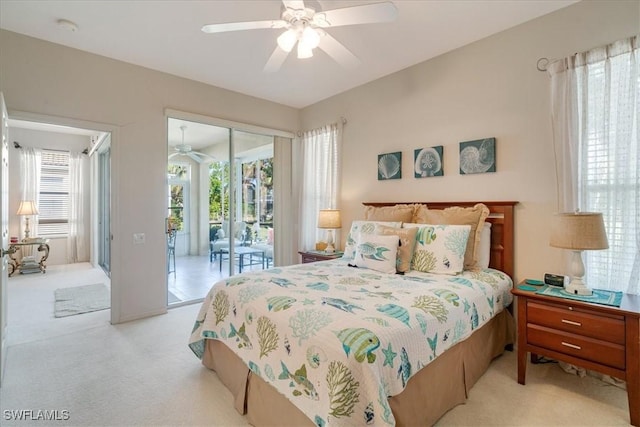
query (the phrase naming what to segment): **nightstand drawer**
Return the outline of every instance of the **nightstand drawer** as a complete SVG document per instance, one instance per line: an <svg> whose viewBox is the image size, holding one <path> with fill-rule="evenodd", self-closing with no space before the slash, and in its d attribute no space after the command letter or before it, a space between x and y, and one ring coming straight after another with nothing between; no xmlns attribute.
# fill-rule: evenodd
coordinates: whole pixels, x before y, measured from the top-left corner
<svg viewBox="0 0 640 427"><path fill-rule="evenodd" d="M621 345L549 328L542 326L529 323L527 326L527 342L531 344L583 359L620 369L625 369L625 347Z"/></svg>
<svg viewBox="0 0 640 427"><path fill-rule="evenodd" d="M319 261L323 261L336 259L342 257L344 252L338 251L333 253L329 253L317 251L310 251L306 252L302 251L299 251L300 256L301 254L302 263L310 263Z"/></svg>
<svg viewBox="0 0 640 427"><path fill-rule="evenodd" d="M527 301L527 319L529 323L536 324L567 332L623 345L625 344L625 324L623 316L608 315L591 312L585 309L575 308L567 304L559 305L543 302Z"/></svg>
<svg viewBox="0 0 640 427"><path fill-rule="evenodd" d="M303 262L304 263L309 263L314 262L327 260L327 258L318 256L305 254L305 255L302 256Z"/></svg>

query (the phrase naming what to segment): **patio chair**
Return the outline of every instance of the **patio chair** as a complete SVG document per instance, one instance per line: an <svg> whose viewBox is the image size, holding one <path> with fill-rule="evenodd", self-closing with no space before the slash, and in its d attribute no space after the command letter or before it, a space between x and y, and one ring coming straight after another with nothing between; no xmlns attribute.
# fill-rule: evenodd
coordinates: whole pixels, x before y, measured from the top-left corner
<svg viewBox="0 0 640 427"><path fill-rule="evenodd" d="M167 274L174 273L174 277L176 273L175 258L175 252L176 230L174 229L170 229L167 234L167 251L168 257L167 270Z"/></svg>

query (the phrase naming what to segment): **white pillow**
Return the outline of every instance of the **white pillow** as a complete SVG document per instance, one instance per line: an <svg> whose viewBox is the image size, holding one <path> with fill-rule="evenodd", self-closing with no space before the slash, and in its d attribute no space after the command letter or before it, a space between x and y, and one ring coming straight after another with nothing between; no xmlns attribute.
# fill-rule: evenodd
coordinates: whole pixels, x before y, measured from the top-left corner
<svg viewBox="0 0 640 427"><path fill-rule="evenodd" d="M354 260L354 264L358 267L368 268L385 273L392 274L396 274L396 264L397 252L399 244L399 237L394 235L381 235L361 233L357 242Z"/></svg>
<svg viewBox="0 0 640 427"><path fill-rule="evenodd" d="M491 222L484 222L484 225L480 237L478 263L480 269L485 269L489 267L491 250Z"/></svg>
<svg viewBox="0 0 640 427"><path fill-rule="evenodd" d="M376 225L386 225L392 227L400 227L402 223L400 222L370 221L364 220L357 220L352 222L351 228L349 234L347 235L343 258L348 259L353 259L355 255L356 245L360 234L374 234L375 232Z"/></svg>
<svg viewBox="0 0 640 427"><path fill-rule="evenodd" d="M454 275L463 271L464 267L464 258L466 246L471 228L469 225L442 225L420 224L404 224L405 228L418 226L420 228L416 236L416 244L412 261L412 269L420 271L441 274L449 274Z"/></svg>

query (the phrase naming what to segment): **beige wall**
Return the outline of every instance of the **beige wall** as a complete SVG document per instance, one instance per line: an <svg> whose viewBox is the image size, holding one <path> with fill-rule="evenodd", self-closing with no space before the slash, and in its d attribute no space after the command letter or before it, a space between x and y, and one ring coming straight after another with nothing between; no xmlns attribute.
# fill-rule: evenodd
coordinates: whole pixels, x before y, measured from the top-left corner
<svg viewBox="0 0 640 427"><path fill-rule="evenodd" d="M5 31L0 31L0 89L4 94L8 109L110 125L116 129L112 141L113 212L112 283L114 289L112 305L112 320L118 322L164 312L166 308L166 284L164 219L166 212L165 188L167 148L164 109L167 108L292 132L299 128L299 110L203 84ZM133 233L146 233L146 244L133 245Z"/></svg>
<svg viewBox="0 0 640 427"><path fill-rule="evenodd" d="M556 209L556 181L552 149L550 117L550 81L547 74L536 70L536 62L540 57L559 58L640 33L640 1L584 1L569 7L318 103L302 110L302 129L311 129L346 116L348 122L344 128L341 207L344 211L343 225L348 228L352 220L362 218L362 201L444 201L511 200L519 201L516 212L516 279L539 277L545 272L563 273L562 252L548 246L550 216ZM458 142L496 136L497 142L497 173L461 176L458 171ZM421 179L413 178L413 149L437 145L444 145L444 176ZM377 181L377 154L402 150L402 180Z"/></svg>

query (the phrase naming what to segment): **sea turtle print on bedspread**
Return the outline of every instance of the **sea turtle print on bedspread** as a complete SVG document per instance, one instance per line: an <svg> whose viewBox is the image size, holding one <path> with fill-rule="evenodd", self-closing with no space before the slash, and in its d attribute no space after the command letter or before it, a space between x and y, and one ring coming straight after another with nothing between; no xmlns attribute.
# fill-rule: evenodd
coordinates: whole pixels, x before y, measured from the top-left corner
<svg viewBox="0 0 640 427"><path fill-rule="evenodd" d="M412 376L453 345L464 339L511 303L511 279L504 273L491 269L452 276L413 272L403 276L350 267L347 260L339 259L246 273L216 283L205 298L192 331L189 346L199 358L203 356L205 339L221 340L240 357L254 373L276 388L318 425L395 425L394 418L386 398L401 393Z"/></svg>

